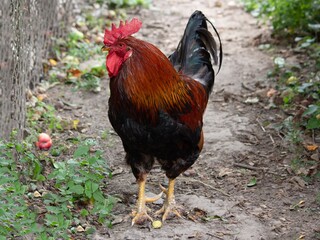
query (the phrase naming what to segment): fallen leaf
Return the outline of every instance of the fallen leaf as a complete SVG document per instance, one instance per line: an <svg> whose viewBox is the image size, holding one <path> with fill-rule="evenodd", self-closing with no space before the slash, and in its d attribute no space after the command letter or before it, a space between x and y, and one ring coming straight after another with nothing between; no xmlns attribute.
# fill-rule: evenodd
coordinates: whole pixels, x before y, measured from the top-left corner
<svg viewBox="0 0 320 240"><path fill-rule="evenodd" d="M75 65L79 65L80 63L79 59L78 58L73 56L68 55L62 59L62 62L66 64Z"/></svg>
<svg viewBox="0 0 320 240"><path fill-rule="evenodd" d="M112 172L112 176L115 176L120 174L123 173L123 169L120 167L116 169Z"/></svg>
<svg viewBox="0 0 320 240"><path fill-rule="evenodd" d="M86 230L80 225L76 228L77 232L84 232Z"/></svg>
<svg viewBox="0 0 320 240"><path fill-rule="evenodd" d="M316 145L309 145L305 146L308 151L314 151L319 147Z"/></svg>
<svg viewBox="0 0 320 240"><path fill-rule="evenodd" d="M285 63L285 59L281 57L276 57L274 60L275 65L277 65L277 67L282 68L284 67Z"/></svg>
<svg viewBox="0 0 320 240"><path fill-rule="evenodd" d="M220 169L220 170L218 174L218 177L221 178L232 173L232 170L228 168L224 168Z"/></svg>
<svg viewBox="0 0 320 240"><path fill-rule="evenodd" d="M72 121L73 125L73 129L77 130L78 125L80 121L80 120L77 119Z"/></svg>
<svg viewBox="0 0 320 240"><path fill-rule="evenodd" d="M257 180L254 176L249 182L247 185L247 187L252 187L256 185L257 184Z"/></svg>
<svg viewBox="0 0 320 240"><path fill-rule="evenodd" d="M294 204L290 206L290 210L296 210L298 208L303 208L305 203L305 202L306 201L302 200L300 201L296 204Z"/></svg>
<svg viewBox="0 0 320 240"><path fill-rule="evenodd" d="M246 99L245 102L245 103L254 104L259 102L259 98L255 97L250 97Z"/></svg>
<svg viewBox="0 0 320 240"><path fill-rule="evenodd" d="M292 85L297 83L298 81L297 77L293 76L292 76L288 78L286 83L289 85Z"/></svg>
<svg viewBox="0 0 320 240"><path fill-rule="evenodd" d="M207 216L207 212L203 210L198 208L194 208L188 215L188 218L193 221L196 222L199 220L203 220L208 221Z"/></svg>
<svg viewBox="0 0 320 240"><path fill-rule="evenodd" d="M209 216L204 218L205 221L217 220L216 219L218 220L225 221L222 216L216 215L212 215L214 216Z"/></svg>
<svg viewBox="0 0 320 240"><path fill-rule="evenodd" d="M37 99L41 102L48 97L46 94L39 94L38 96L37 94Z"/></svg>
<svg viewBox="0 0 320 240"><path fill-rule="evenodd" d="M122 223L124 220L122 217L118 216L119 217L115 217L115 218L112 222L112 226Z"/></svg>
<svg viewBox="0 0 320 240"><path fill-rule="evenodd" d="M51 66L56 66L57 65L57 61L53 59L49 59L49 62Z"/></svg>
<svg viewBox="0 0 320 240"><path fill-rule="evenodd" d="M71 74L73 77L77 77L77 78L81 76L82 75L82 71L81 70L72 68L73 69L69 69L67 72Z"/></svg>
<svg viewBox="0 0 320 240"><path fill-rule="evenodd" d="M276 90L272 88L267 92L267 97L269 97L269 98L273 96L277 93L277 90Z"/></svg>
<svg viewBox="0 0 320 240"><path fill-rule="evenodd" d="M41 197L41 194L37 191L36 190L33 194L33 196L37 198Z"/></svg>

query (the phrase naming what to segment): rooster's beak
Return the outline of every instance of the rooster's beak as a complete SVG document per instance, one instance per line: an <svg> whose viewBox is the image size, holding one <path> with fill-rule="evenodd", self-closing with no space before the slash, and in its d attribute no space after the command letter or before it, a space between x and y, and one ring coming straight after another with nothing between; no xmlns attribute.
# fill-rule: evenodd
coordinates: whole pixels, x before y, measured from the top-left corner
<svg viewBox="0 0 320 240"><path fill-rule="evenodd" d="M109 51L110 48L106 46L103 46L101 49L102 53L103 52Z"/></svg>

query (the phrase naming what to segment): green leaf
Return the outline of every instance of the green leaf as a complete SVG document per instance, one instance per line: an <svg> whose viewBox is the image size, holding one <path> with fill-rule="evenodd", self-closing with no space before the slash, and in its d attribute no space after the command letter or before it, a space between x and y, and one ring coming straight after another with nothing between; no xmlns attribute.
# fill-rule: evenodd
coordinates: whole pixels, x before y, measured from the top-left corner
<svg viewBox="0 0 320 240"><path fill-rule="evenodd" d="M88 145L82 145L80 146L76 149L74 153L74 157L76 158L86 155L88 155L90 149Z"/></svg>
<svg viewBox="0 0 320 240"><path fill-rule="evenodd" d="M87 181L85 184L85 195L89 198L91 198L93 194L99 187L99 185L98 184L91 181Z"/></svg>
<svg viewBox="0 0 320 240"><path fill-rule="evenodd" d="M24 149L22 144L16 144L15 149L16 147L17 152L22 153Z"/></svg>
<svg viewBox="0 0 320 240"><path fill-rule="evenodd" d="M56 169L66 169L66 165L65 162L54 162L53 165Z"/></svg>
<svg viewBox="0 0 320 240"><path fill-rule="evenodd" d="M315 116L313 116L313 117L309 119L306 127L308 128L306 129L315 129L320 128L320 119L319 119Z"/></svg>
<svg viewBox="0 0 320 240"><path fill-rule="evenodd" d="M58 214L62 212L60 208L61 207L51 206L46 206L46 208L49 212L54 214Z"/></svg>
<svg viewBox="0 0 320 240"><path fill-rule="evenodd" d="M310 115L316 112L317 110L318 112L319 106L315 105L309 105L307 110L304 112L302 116Z"/></svg>
<svg viewBox="0 0 320 240"><path fill-rule="evenodd" d="M102 191L101 193L100 189L99 189L93 193L93 197L96 201L101 202L103 202L105 200L105 196L104 198Z"/></svg>
<svg viewBox="0 0 320 240"><path fill-rule="evenodd" d="M88 158L88 162L91 166L92 165L98 161L96 160L98 160L96 156L91 156L93 157Z"/></svg>
<svg viewBox="0 0 320 240"><path fill-rule="evenodd" d="M285 64L285 59L281 57L276 57L274 60L275 65L280 68L283 68Z"/></svg>
<svg viewBox="0 0 320 240"><path fill-rule="evenodd" d="M35 161L34 162L33 177L33 178L38 180L39 177L42 169L41 163L37 160Z"/></svg>
<svg viewBox="0 0 320 240"><path fill-rule="evenodd" d="M252 187L256 185L257 183L257 181L255 177L253 177L249 182L247 185L247 187Z"/></svg>
<svg viewBox="0 0 320 240"><path fill-rule="evenodd" d="M86 209L82 209L80 212L80 214L83 218L84 217L89 215L89 213Z"/></svg>
<svg viewBox="0 0 320 240"><path fill-rule="evenodd" d="M69 190L74 193L79 195L83 194L84 190L83 186L79 185L74 185L71 187L69 187Z"/></svg>
<svg viewBox="0 0 320 240"><path fill-rule="evenodd" d="M302 83L302 85L300 86L298 86L298 91L299 93L303 93L307 91L308 88L313 86L315 84L311 82L312 83L309 82L307 83Z"/></svg>

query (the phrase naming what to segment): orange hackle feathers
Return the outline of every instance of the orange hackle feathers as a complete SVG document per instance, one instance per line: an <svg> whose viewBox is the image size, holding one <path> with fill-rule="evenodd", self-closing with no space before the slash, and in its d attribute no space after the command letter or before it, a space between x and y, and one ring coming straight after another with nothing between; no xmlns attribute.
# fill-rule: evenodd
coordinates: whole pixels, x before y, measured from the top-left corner
<svg viewBox="0 0 320 240"><path fill-rule="evenodd" d="M139 19L135 18L133 18L130 22L126 21L125 22L121 21L120 20L120 24L118 28L114 25L116 24L112 24L111 30L106 29L105 32L104 39L104 43L106 46L110 46L120 39L126 38L127 37L139 31L142 25L142 23Z"/></svg>

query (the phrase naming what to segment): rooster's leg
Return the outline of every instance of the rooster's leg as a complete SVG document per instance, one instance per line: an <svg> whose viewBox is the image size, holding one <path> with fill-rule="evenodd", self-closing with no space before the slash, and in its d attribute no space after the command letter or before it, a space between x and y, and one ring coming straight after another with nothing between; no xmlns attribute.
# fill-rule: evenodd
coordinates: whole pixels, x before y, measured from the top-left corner
<svg viewBox="0 0 320 240"><path fill-rule="evenodd" d="M149 220L153 221L151 217L149 216L147 212L148 210L146 206L146 203L148 203L156 201L161 198L162 194L162 192L154 197L150 198L146 198L145 193L145 187L147 175L145 174L142 179L138 181L139 189L137 204L137 210L132 212L134 213L133 214L132 225L137 224L141 224L147 220L149 219Z"/></svg>
<svg viewBox="0 0 320 240"><path fill-rule="evenodd" d="M163 192L165 192L166 196L166 198L163 206L160 210L155 213L158 215L163 214L162 217L162 221L165 221L170 213L172 213L181 218L182 218L179 212L180 208L180 207L176 205L174 194L174 186L175 180L173 179L169 179L169 182L168 189L166 189L161 186L160 186Z"/></svg>

